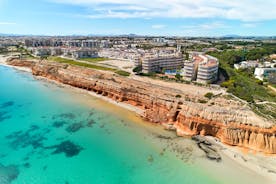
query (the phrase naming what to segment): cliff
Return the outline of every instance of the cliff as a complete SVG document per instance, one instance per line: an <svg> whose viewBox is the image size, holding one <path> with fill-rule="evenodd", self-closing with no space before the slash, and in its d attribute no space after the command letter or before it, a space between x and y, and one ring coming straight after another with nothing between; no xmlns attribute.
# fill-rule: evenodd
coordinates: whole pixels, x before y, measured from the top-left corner
<svg viewBox="0 0 276 184"><path fill-rule="evenodd" d="M66 84L76 87L86 89L121 102L127 103L138 107L144 110L143 118L151 122L163 124L168 129L175 130L179 136L191 135L210 135L218 138L224 143L230 145L243 147L262 152L276 154L276 127L274 123L261 118L252 112L249 107L239 102L227 98L222 95L218 95L206 103L202 103L202 100L207 100L204 96L196 95L196 91L192 94L188 94L179 89L166 87L136 80L120 76L110 72L106 72L69 65L47 62L30 62L13 59L8 61L8 64L16 66L23 66L32 68L33 75L45 77ZM199 86L197 90L201 90Z"/></svg>

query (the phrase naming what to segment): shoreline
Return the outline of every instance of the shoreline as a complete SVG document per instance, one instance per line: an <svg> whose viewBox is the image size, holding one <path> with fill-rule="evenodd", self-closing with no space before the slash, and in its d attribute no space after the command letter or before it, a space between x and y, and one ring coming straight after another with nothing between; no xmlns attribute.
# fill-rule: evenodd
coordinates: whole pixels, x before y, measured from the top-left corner
<svg viewBox="0 0 276 184"><path fill-rule="evenodd" d="M268 166L260 166L259 161L259 157L263 157L263 159L267 159L265 155L259 155L258 157L255 155L252 156L248 154L243 153L240 151L235 148L237 147L231 147L220 142L221 141L215 141L218 140L214 137L206 137L211 140L214 145L219 148L220 146L219 153L227 157L246 169L248 169L255 173L268 179L275 182L276 180L276 174L273 169L276 171L276 168L266 168ZM61 86L86 94L90 95L103 100L110 103L133 112L140 117L142 113L143 115L143 110L139 108L133 106L122 102L118 102L110 98L102 96L90 91L84 90L86 89L81 89L49 79L44 77L34 76L35 78ZM31 72L30 68L7 65L5 62L0 62L0 65L21 70L19 71ZM249 158L246 162L243 158L245 157L249 157ZM270 159L275 158L275 156L274 155L269 157ZM253 157L256 157L255 160L252 160ZM274 165L276 166L276 159ZM273 172L269 172L269 169L272 171Z"/></svg>
<svg viewBox="0 0 276 184"><path fill-rule="evenodd" d="M276 182L276 159L275 155L271 155L258 152L247 149L231 146L224 144L217 139L217 138L210 136L205 136L205 138L213 144L217 148L219 153L223 156L226 157L234 162L247 169L270 180L271 180L272 184Z"/></svg>

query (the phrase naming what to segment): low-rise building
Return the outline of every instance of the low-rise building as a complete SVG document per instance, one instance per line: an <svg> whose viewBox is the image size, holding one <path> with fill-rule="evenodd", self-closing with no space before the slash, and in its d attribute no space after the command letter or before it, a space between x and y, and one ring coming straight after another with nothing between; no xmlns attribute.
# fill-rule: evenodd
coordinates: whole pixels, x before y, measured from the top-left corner
<svg viewBox="0 0 276 184"><path fill-rule="evenodd" d="M76 59L83 58L95 58L99 57L98 54L97 50L85 49L78 49L80 50L76 50L72 51L72 57Z"/></svg>
<svg viewBox="0 0 276 184"><path fill-rule="evenodd" d="M256 78L263 81L265 79L269 79L270 75L272 76L272 74L276 74L276 68L255 68L255 69L254 73L255 77Z"/></svg>
<svg viewBox="0 0 276 184"><path fill-rule="evenodd" d="M234 63L234 68L237 69L242 69L251 68L255 68L259 66L259 62L255 60L251 61L243 61L239 63L235 64Z"/></svg>
<svg viewBox="0 0 276 184"><path fill-rule="evenodd" d="M34 55L38 57L47 56L51 55L51 49L47 47L35 47L37 48L33 48L31 49L33 54Z"/></svg>
<svg viewBox="0 0 276 184"><path fill-rule="evenodd" d="M59 47L52 47L51 49L50 47L51 53L51 55L54 56L58 56L63 54L62 49Z"/></svg>

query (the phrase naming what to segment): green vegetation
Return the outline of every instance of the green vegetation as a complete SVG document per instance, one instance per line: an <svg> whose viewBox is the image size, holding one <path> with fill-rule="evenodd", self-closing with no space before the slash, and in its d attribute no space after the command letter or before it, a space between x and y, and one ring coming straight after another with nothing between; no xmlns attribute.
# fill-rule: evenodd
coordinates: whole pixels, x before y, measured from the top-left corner
<svg viewBox="0 0 276 184"><path fill-rule="evenodd" d="M226 87L228 92L248 102L256 113L263 115L268 114L272 117L276 116L276 111L273 111L272 108L262 108L256 103L267 101L272 102L276 102L276 94L270 90L260 81L255 79L253 75L253 71L247 70L236 70L233 68L233 64L237 63L243 60L257 59L261 59L265 56L271 54L276 53L276 44L273 48L270 44L260 48L255 48L247 51L237 50L231 50L220 52L212 52L208 54L218 58L220 62L220 69L221 75L222 73L227 80L221 84L222 87Z"/></svg>
<svg viewBox="0 0 276 184"><path fill-rule="evenodd" d="M148 73L139 73L140 77L141 76L154 77L152 78L156 77L156 73L152 72Z"/></svg>
<svg viewBox="0 0 276 184"><path fill-rule="evenodd" d="M209 99L210 99L215 95L213 93L209 92L204 95L204 96Z"/></svg>
<svg viewBox="0 0 276 184"><path fill-rule="evenodd" d="M77 62L75 60L64 58L53 56L49 56L51 57L47 57L47 60L52 61L63 63L66 63L71 64L68 62Z"/></svg>
<svg viewBox="0 0 276 184"><path fill-rule="evenodd" d="M189 53L185 53L185 60L188 60L189 58Z"/></svg>
<svg viewBox="0 0 276 184"><path fill-rule="evenodd" d="M178 72L175 76L176 80L181 80L182 78L182 77Z"/></svg>
<svg viewBox="0 0 276 184"><path fill-rule="evenodd" d="M133 69L133 72L138 73L142 72L142 66L140 65L136 67Z"/></svg>
<svg viewBox="0 0 276 184"><path fill-rule="evenodd" d="M96 58L81 58L78 60L90 62L92 63L95 63L108 60L108 58L105 58L100 57Z"/></svg>
<svg viewBox="0 0 276 184"><path fill-rule="evenodd" d="M130 73L122 70L117 70L119 71L114 72L122 76L130 76Z"/></svg>
<svg viewBox="0 0 276 184"><path fill-rule="evenodd" d="M255 101L276 101L275 95L270 93L265 86L261 85L261 83L257 80L256 80L251 72L247 70L236 70L232 68L232 64L236 63L239 59L239 55L240 51L225 51L220 53L216 52L210 53L212 55L218 58L220 62L220 69L224 71L225 77L227 80L220 85L224 87L228 88L228 91L238 97L251 103Z"/></svg>
<svg viewBox="0 0 276 184"><path fill-rule="evenodd" d="M205 100L199 99L198 101L199 103L203 103L204 104L208 102Z"/></svg>
<svg viewBox="0 0 276 184"><path fill-rule="evenodd" d="M260 115L263 116L270 117L270 118L275 120L276 118L276 105L272 104L255 104L255 106L253 108L254 112L255 112Z"/></svg>
<svg viewBox="0 0 276 184"><path fill-rule="evenodd" d="M48 60L61 63L69 64L79 66L95 69L99 70L110 71L114 71L114 72L118 70L115 69L102 66L96 65L85 63L78 62L74 60L65 58L57 57L48 57Z"/></svg>
<svg viewBox="0 0 276 184"><path fill-rule="evenodd" d="M97 70L112 71L119 75L123 76L127 76L126 77L130 75L130 73L122 70L119 70L115 69L102 66L96 65L85 63L80 62L70 59L58 57L48 57L47 59L51 61L62 63L74 65L79 66L95 69Z"/></svg>

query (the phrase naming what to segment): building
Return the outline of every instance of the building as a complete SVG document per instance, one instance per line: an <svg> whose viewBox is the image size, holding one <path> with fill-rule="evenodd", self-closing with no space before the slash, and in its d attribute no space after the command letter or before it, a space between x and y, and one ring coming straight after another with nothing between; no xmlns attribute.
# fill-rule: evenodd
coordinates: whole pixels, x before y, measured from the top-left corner
<svg viewBox="0 0 276 184"><path fill-rule="evenodd" d="M276 74L276 68L255 68L254 74L255 78L256 78L263 81L264 79L268 79L268 81L270 76L275 76L272 74Z"/></svg>
<svg viewBox="0 0 276 184"><path fill-rule="evenodd" d="M82 43L82 47L89 48L100 48L101 43L99 41L95 40L83 40Z"/></svg>
<svg viewBox="0 0 276 184"><path fill-rule="evenodd" d="M99 52L99 56L101 57L113 59L123 60L130 61L134 61L142 55L144 54L144 51L140 49L132 49L114 48L109 48L107 49L101 49Z"/></svg>
<svg viewBox="0 0 276 184"><path fill-rule="evenodd" d="M158 72L162 72L166 70L179 70L183 68L184 61L181 53L176 53L172 54L147 54L141 58L142 72L145 73Z"/></svg>
<svg viewBox="0 0 276 184"><path fill-rule="evenodd" d="M198 68L197 77L196 81L200 83L211 83L216 81L218 76L218 70L219 64L217 59L210 56L206 56L206 57L203 62L200 62Z"/></svg>
<svg viewBox="0 0 276 184"><path fill-rule="evenodd" d="M183 76L185 80L191 80L189 81L196 80L196 72L197 74L196 69L197 69L196 64L194 61L195 60L188 60L184 62Z"/></svg>
<svg viewBox="0 0 276 184"><path fill-rule="evenodd" d="M199 53L193 53L190 55L190 59L184 62L183 76L185 80L193 81L195 80L200 83L211 83L217 80L219 63L217 59L211 56Z"/></svg>
<svg viewBox="0 0 276 184"><path fill-rule="evenodd" d="M37 48L33 48L32 51L33 55L37 56L38 57L47 56L51 55L51 49L47 47L35 47Z"/></svg>
<svg viewBox="0 0 276 184"><path fill-rule="evenodd" d="M59 47L52 47L50 48L51 52L51 55L54 56L58 56L63 54L62 49Z"/></svg>
<svg viewBox="0 0 276 184"><path fill-rule="evenodd" d="M82 45L82 41L78 40L71 40L67 42L67 46L71 48L74 47L81 47Z"/></svg>
<svg viewBox="0 0 276 184"><path fill-rule="evenodd" d="M99 53L95 50L87 49L78 49L80 50L76 50L72 51L72 58L78 59L81 58L95 58L99 57L98 54Z"/></svg>
<svg viewBox="0 0 276 184"><path fill-rule="evenodd" d="M234 64L234 68L237 69L242 69L251 68L255 68L259 66L259 65L258 61L243 61L237 64Z"/></svg>

